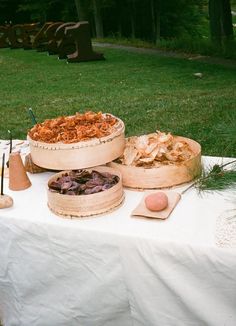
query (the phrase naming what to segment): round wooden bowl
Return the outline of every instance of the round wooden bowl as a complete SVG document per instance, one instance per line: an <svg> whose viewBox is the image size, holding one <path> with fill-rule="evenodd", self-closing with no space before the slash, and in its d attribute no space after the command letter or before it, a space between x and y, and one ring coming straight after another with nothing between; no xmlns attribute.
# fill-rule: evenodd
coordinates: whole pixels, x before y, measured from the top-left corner
<svg viewBox="0 0 236 326"><path fill-rule="evenodd" d="M118 170L122 174L122 178L123 186L133 188L150 189L171 187L191 181L201 173L201 148L200 144L193 140L185 137L176 136L175 138L178 140L182 140L187 142L191 148L194 154L194 156L190 159L180 163L171 165L164 165L159 167L149 168L130 166L125 165L114 162L109 163L108 166Z"/></svg>
<svg viewBox="0 0 236 326"><path fill-rule="evenodd" d="M124 150L125 142L125 138L124 134L125 128L123 121L117 118L116 131L108 136L100 138L95 138L90 140L77 142L77 143L66 144L62 143L48 143L32 140L28 134L27 138L29 142L31 156L33 163L43 168L55 170L59 170L82 169L105 164L121 156Z"/></svg>
<svg viewBox="0 0 236 326"><path fill-rule="evenodd" d="M124 193L122 185L122 177L119 171L113 169L105 166L100 166L93 169L88 169L88 171L95 170L99 172L108 172L114 175L118 175L120 179L118 183L109 189L95 194L85 195L66 195L53 192L48 189L47 193L48 197L48 206L52 212L62 217L67 218L74 218L91 216L100 214L108 212L114 210L120 206L124 199ZM63 174L70 171L63 171L54 175L49 179L48 184L55 180Z"/></svg>

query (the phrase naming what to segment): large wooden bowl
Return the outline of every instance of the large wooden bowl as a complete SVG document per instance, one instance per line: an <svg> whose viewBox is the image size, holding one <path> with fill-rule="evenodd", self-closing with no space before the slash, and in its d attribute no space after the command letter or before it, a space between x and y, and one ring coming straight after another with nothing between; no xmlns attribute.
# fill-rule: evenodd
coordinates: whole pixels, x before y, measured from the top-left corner
<svg viewBox="0 0 236 326"><path fill-rule="evenodd" d="M122 175L123 185L127 187L134 188L148 189L163 188L170 187L188 182L192 180L196 177L201 173L201 148L200 144L193 140L185 137L176 136L176 139L179 140L186 141L191 148L194 154L192 158L181 163L170 165L164 165L159 167L149 168L130 166L125 165L114 162L109 163L108 166L118 170Z"/></svg>
<svg viewBox="0 0 236 326"><path fill-rule="evenodd" d="M123 121L117 118L116 131L108 136L100 138L95 138L90 140L77 142L77 143L66 144L62 143L47 143L33 140L28 136L27 138L29 142L31 155L33 163L43 168L56 170L82 169L105 164L119 157L123 152L125 144L125 138L124 133L125 129Z"/></svg>
<svg viewBox="0 0 236 326"><path fill-rule="evenodd" d="M48 206L52 212L60 216L67 218L74 218L90 216L100 214L114 210L120 206L124 199L124 194L122 184L122 177L119 171L113 169L106 166L100 166L93 169L88 169L88 171L95 170L99 172L108 172L114 175L117 175L120 179L118 183L109 189L95 194L85 195L66 195L53 192L48 189L47 193L48 197ZM68 171L63 171L54 175L49 179L48 184L60 177Z"/></svg>

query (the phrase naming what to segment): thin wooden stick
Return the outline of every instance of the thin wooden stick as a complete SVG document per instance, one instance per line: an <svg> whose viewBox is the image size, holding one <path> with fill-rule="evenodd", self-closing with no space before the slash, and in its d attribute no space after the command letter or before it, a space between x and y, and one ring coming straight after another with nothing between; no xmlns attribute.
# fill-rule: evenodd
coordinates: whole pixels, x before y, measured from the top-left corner
<svg viewBox="0 0 236 326"><path fill-rule="evenodd" d="M12 151L12 134L10 130L8 130L9 136L10 145L9 152L9 156L10 158L10 155ZM6 163L7 168L9 168L9 159L8 160Z"/></svg>
<svg viewBox="0 0 236 326"><path fill-rule="evenodd" d="M10 146L9 153L13 152L12 151L12 134L10 130L8 130L9 136Z"/></svg>
<svg viewBox="0 0 236 326"><path fill-rule="evenodd" d="M3 189L4 185L4 172L5 158L5 153L3 153L2 160L2 164L1 179L1 195L4 195Z"/></svg>
<svg viewBox="0 0 236 326"><path fill-rule="evenodd" d="M33 124L37 124L37 121L33 112L32 108L28 108L30 109L28 110L33 123Z"/></svg>

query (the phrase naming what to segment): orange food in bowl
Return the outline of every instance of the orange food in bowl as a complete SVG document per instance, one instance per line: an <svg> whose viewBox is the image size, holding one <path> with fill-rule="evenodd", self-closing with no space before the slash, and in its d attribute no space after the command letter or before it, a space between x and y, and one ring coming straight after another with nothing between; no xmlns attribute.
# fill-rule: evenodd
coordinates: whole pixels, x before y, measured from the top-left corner
<svg viewBox="0 0 236 326"><path fill-rule="evenodd" d="M28 133L31 139L35 141L39 141L47 143L54 143L61 142L67 144L73 143L81 141L89 140L93 138L101 138L109 135L115 130L115 126L118 122L117 118L109 114L102 114L102 112L94 113L96 112L88 111L84 113L77 113L73 116L63 116L53 119L48 119L41 123L36 124Z"/></svg>

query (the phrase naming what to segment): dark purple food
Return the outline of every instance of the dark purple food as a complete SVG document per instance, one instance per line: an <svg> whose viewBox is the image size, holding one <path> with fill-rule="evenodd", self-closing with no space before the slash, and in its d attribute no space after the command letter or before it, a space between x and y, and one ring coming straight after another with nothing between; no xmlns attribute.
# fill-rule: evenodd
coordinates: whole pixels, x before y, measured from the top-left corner
<svg viewBox="0 0 236 326"><path fill-rule="evenodd" d="M73 170L52 181L49 185L49 191L56 192L61 194L74 195L85 195L94 194L109 189L119 182L119 178L117 175L113 175L107 172L103 172L103 173L93 170L90 172L86 170Z"/></svg>

